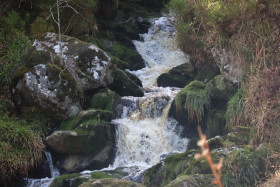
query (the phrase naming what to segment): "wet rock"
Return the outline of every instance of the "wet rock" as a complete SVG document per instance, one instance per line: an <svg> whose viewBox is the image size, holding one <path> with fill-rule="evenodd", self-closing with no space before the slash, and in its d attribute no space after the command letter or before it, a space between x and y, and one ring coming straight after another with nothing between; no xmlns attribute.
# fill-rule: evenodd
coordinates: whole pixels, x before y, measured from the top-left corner
<svg viewBox="0 0 280 187"><path fill-rule="evenodd" d="M121 96L131 96L140 97L144 96L144 92L139 88L137 84L128 77L125 72L121 70L116 68L114 71L114 77L113 82L109 87L109 88L117 93Z"/></svg>
<svg viewBox="0 0 280 187"><path fill-rule="evenodd" d="M114 136L115 132L114 125L105 121L111 121L112 113L108 111L90 109L90 110L80 112L76 117L68 120L62 123L60 129L56 131L46 138L46 143L50 150L54 152L59 155L58 166L64 170L68 172L76 172L81 171L87 169L100 169L109 165L113 158L113 149L115 145L114 140Z"/></svg>
<svg viewBox="0 0 280 187"><path fill-rule="evenodd" d="M197 151L193 150L190 150L184 153L177 154L170 156L162 162L154 166L146 171L142 180L142 182L145 186L149 187L156 186L164 186L171 182L187 168L188 168L188 163L192 160L194 155Z"/></svg>
<svg viewBox="0 0 280 187"><path fill-rule="evenodd" d="M101 90L90 98L88 103L87 108L90 108L104 110L112 112L113 115L116 115L117 111L116 112L116 108L121 98L117 93L107 88Z"/></svg>
<svg viewBox="0 0 280 187"><path fill-rule="evenodd" d="M195 75L195 68L190 64L192 63L186 63L181 65L180 65L171 69L168 73L165 73L159 76L157 80L157 82L158 86L165 87L177 87L182 88L192 81Z"/></svg>
<svg viewBox="0 0 280 187"><path fill-rule="evenodd" d="M135 75L127 71L124 71L125 74L133 81L140 87L143 87L141 80Z"/></svg>
<svg viewBox="0 0 280 187"><path fill-rule="evenodd" d="M31 49L26 56L23 57L20 62L22 65L14 75L13 82L13 97L17 107L21 110L24 107L36 108L55 120L62 120L75 115L81 110L80 97L85 91L107 86L111 84L113 79L112 74L113 65L109 56L95 45L83 42L74 38L66 36L62 36L61 50L59 44L58 35L52 33L48 33L42 41L35 41L34 44L35 48Z"/></svg>

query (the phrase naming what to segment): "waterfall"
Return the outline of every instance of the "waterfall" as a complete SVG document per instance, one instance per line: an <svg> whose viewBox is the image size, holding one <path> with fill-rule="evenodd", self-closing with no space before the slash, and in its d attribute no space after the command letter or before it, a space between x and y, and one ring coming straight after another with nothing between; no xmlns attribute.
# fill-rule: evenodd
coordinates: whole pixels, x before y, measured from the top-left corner
<svg viewBox="0 0 280 187"><path fill-rule="evenodd" d="M54 178L60 176L60 174L58 170L53 164L52 158L50 152L44 151L44 153L46 157L48 165L50 170L51 178L45 177L47 178L40 179L36 179L26 178L25 180L27 184L26 183L26 187L48 187L50 185Z"/></svg>
<svg viewBox="0 0 280 187"><path fill-rule="evenodd" d="M44 152L47 159L47 160L49 167L51 175L51 178L54 178L60 176L60 174L58 170L53 164L52 158L50 152L46 152L46 151Z"/></svg>
<svg viewBox="0 0 280 187"><path fill-rule="evenodd" d="M116 136L117 148L116 157L112 167L134 166L149 167L160 162L160 156L172 152L183 152L187 149L188 139L179 137L182 130L177 124L177 121L168 117L168 112L172 102L179 89L177 88L162 88L156 87L156 81L158 76L168 71L173 67L187 62L188 58L183 52L179 50L175 43L175 30L170 21L171 18L165 17L150 20L152 21L152 26L147 34L140 35L144 41L134 41L134 45L145 61L146 67L140 70L130 72L138 76L141 80L146 91L144 97L122 97L121 102L118 108L120 118L112 121L116 126L117 131Z"/></svg>

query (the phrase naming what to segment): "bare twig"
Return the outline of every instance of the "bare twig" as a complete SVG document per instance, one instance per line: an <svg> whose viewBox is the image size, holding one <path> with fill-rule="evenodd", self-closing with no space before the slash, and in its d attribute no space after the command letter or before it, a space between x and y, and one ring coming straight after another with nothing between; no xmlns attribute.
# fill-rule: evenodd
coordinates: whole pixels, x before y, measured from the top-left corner
<svg viewBox="0 0 280 187"><path fill-rule="evenodd" d="M222 187L222 184L220 179L221 177L221 171L223 163L223 158L221 158L218 164L214 164L214 162L213 162L209 146L207 142L207 138L205 134L203 134L203 133L200 126L197 127L200 138L200 139L197 144L197 145L201 147L201 152L200 154L196 154L195 157L196 159L205 158L207 161L215 178L212 182L213 184L217 184L220 187Z"/></svg>

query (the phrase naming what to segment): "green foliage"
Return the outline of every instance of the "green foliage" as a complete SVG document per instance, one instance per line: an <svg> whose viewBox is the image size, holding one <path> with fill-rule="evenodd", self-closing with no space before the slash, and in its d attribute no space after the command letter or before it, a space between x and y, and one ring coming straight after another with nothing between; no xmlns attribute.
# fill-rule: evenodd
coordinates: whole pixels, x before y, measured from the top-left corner
<svg viewBox="0 0 280 187"><path fill-rule="evenodd" d="M27 50L30 45L29 39L24 33L20 31L16 31L15 35L14 36L5 38L6 40L2 47L3 47L2 51L0 53L0 60L2 64L0 62L0 85L5 86L5 85L9 85L11 82L11 74L13 71L17 66L22 55L26 54ZM4 34L2 33L0 32L0 35Z"/></svg>
<svg viewBox="0 0 280 187"><path fill-rule="evenodd" d="M14 31L23 29L23 28L25 24L24 20L22 18L19 13L13 10L12 11L8 13L6 17L1 17L0 20L2 21L1 25L5 33L9 33L10 34Z"/></svg>
<svg viewBox="0 0 280 187"><path fill-rule="evenodd" d="M225 187L232 186L255 186L256 181L260 179L260 175L263 170L263 164L264 164L262 159L257 151L253 151L246 149L238 151L233 152L225 159L225 163L222 169L222 182Z"/></svg>
<svg viewBox="0 0 280 187"><path fill-rule="evenodd" d="M175 99L176 109L177 111L181 111L184 109L187 111L190 122L191 121L197 122L199 124L203 120L205 109L209 107L210 105L210 98L208 94L205 90L205 84L199 81L193 81L184 88L176 95Z"/></svg>
<svg viewBox="0 0 280 187"><path fill-rule="evenodd" d="M215 136L224 134L225 124L226 124L225 117L225 112L224 110L212 109L208 112L207 117L207 137L210 138L215 137Z"/></svg>
<svg viewBox="0 0 280 187"><path fill-rule="evenodd" d="M46 32L54 32L54 28L53 25L50 24L46 19L41 17L37 17L34 22L30 25L30 34L32 38L38 39L44 36Z"/></svg>
<svg viewBox="0 0 280 187"><path fill-rule="evenodd" d="M1 175L0 177L0 181L4 183L8 181L16 175L27 176L29 170L42 160L42 152L44 148L44 145L40 136L40 135L32 130L32 125L36 125L34 123L32 124L26 121L8 117L4 114L0 119L0 151L1 149L0 156L1 160L0 165L0 171Z"/></svg>
<svg viewBox="0 0 280 187"><path fill-rule="evenodd" d="M244 93L243 89L239 89L237 93L229 100L227 106L226 115L227 127L230 128L233 126L241 125L243 125L239 123L243 120L241 120L243 116L243 112L244 98Z"/></svg>

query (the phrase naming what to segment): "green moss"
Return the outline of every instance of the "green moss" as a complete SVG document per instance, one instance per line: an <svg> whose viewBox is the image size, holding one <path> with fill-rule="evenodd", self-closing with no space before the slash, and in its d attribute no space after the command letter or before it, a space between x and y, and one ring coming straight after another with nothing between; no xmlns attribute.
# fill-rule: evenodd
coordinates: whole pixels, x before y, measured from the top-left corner
<svg viewBox="0 0 280 187"><path fill-rule="evenodd" d="M97 172L92 172L91 175L92 180L93 179L98 179L109 178L113 178L115 177L109 174L104 172L99 171Z"/></svg>
<svg viewBox="0 0 280 187"><path fill-rule="evenodd" d="M185 169L189 167L189 161L193 159L194 155L197 152L194 150L190 150L186 152L179 154L175 154L171 156L170 156L164 160L164 163L160 163L156 165L149 169L148 170L144 175L143 180L142 178L142 183L147 186L162 186L166 185L176 178L178 175L182 174Z"/></svg>
<svg viewBox="0 0 280 187"><path fill-rule="evenodd" d="M144 187L143 185L138 183L126 180L121 179L105 178L107 179L102 179L92 180L81 185L79 186L82 187L91 187L94 182L101 186L119 187Z"/></svg>
<svg viewBox="0 0 280 187"><path fill-rule="evenodd" d="M213 187L217 185L212 184L213 176L214 175L208 174L203 174L205 175L199 174L195 175L183 175L179 177L178 177L173 181L166 186L167 187L180 187L184 186L201 187Z"/></svg>
<svg viewBox="0 0 280 187"><path fill-rule="evenodd" d="M89 105L88 107L96 109L99 109L109 111L113 113L116 113L115 108L117 104L120 99L120 96L116 93L112 91L109 89L105 89L100 91L99 92L91 97L89 101Z"/></svg>
<svg viewBox="0 0 280 187"><path fill-rule="evenodd" d="M132 47L128 47L122 44L118 43L117 43L113 45L112 50L112 55L116 56L120 59L125 62L128 62L132 67L128 69L134 70L142 68L144 64L143 65L143 60L140 54Z"/></svg>
<svg viewBox="0 0 280 187"><path fill-rule="evenodd" d="M243 89L239 89L235 95L231 97L227 104L227 108L225 116L226 117L227 127L230 128L231 128L236 125L241 125L240 122L242 121L243 115L244 99L244 93Z"/></svg>
<svg viewBox="0 0 280 187"><path fill-rule="evenodd" d="M116 92L121 96L131 96L142 97L144 94L144 92L139 88L137 84L133 81L121 70L117 68L114 71L114 77L113 82L110 86L110 90L111 89Z"/></svg>
<svg viewBox="0 0 280 187"><path fill-rule="evenodd" d="M206 123L207 133L206 133L208 138L214 137L218 135L223 135L225 132L225 127L226 123L225 118L225 112L224 110L212 109L207 113L207 121Z"/></svg>
<svg viewBox="0 0 280 187"><path fill-rule="evenodd" d="M88 179L84 178L80 178L80 174L78 173L75 173L71 174L65 174L58 177L54 179L50 185L50 187L77 187L84 182L88 181Z"/></svg>
<svg viewBox="0 0 280 187"><path fill-rule="evenodd" d="M89 109L85 111L81 111L78 115L67 120L62 122L60 125L59 131L60 130L72 130L79 126L79 125L83 124L85 124L80 127L84 127L87 125L91 125L99 122L103 122L107 121L110 122L111 120L113 115L112 112L106 110L94 109Z"/></svg>
<svg viewBox="0 0 280 187"><path fill-rule="evenodd" d="M210 98L208 94L205 90L205 84L199 81L193 81L185 87L176 95L175 100L176 108L177 112L182 114L187 112L189 119L189 121L193 121L199 123L201 123L203 119L205 110L207 108L210 106Z"/></svg>
<svg viewBox="0 0 280 187"><path fill-rule="evenodd" d="M226 158L225 157L224 165L222 169L222 182L224 186L254 186L256 183L256 181L260 180L260 176L265 171L263 170L264 162L261 158L258 152L249 150L247 149L243 149L245 150L233 151L232 153L228 154Z"/></svg>
<svg viewBox="0 0 280 187"><path fill-rule="evenodd" d="M207 83L205 88L209 94L212 100L220 101L221 102L225 101L225 103L236 93L237 87L230 82L225 79L222 75L217 75ZM217 106L222 105L220 104L216 104Z"/></svg>

